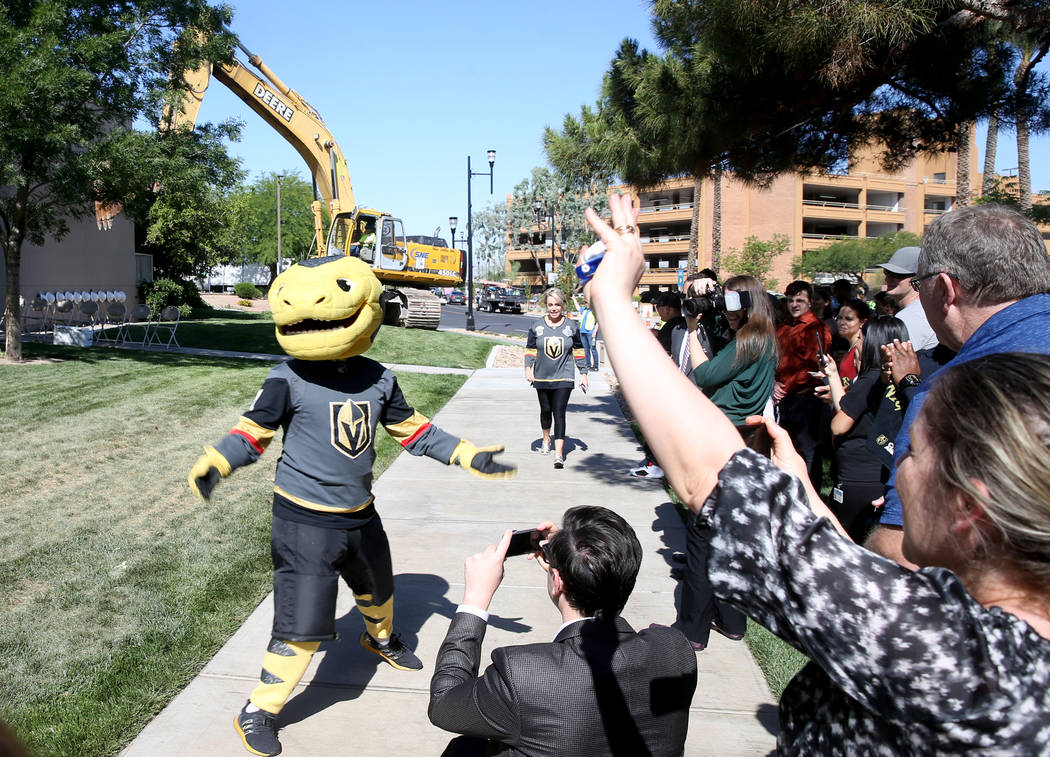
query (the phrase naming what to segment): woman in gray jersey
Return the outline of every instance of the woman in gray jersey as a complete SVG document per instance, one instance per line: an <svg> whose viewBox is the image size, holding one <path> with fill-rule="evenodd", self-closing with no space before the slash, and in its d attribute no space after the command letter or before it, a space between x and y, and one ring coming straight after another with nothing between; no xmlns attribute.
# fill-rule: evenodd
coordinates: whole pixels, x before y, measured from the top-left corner
<svg viewBox="0 0 1050 757"><path fill-rule="evenodd" d="M543 454L549 454L553 435L555 455L554 468L561 469L564 463L565 414L575 377L573 362L581 373L580 386L585 393L588 387L587 366L578 324L565 316L566 298L560 289L552 287L543 293L547 314L530 328L525 351L525 377L536 388L540 406L540 422L543 438L540 450Z"/></svg>

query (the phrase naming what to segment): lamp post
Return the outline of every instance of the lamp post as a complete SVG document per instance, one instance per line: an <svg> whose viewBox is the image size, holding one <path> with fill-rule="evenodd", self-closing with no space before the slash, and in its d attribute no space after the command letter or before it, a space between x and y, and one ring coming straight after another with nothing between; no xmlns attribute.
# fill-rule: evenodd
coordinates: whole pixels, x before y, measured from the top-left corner
<svg viewBox="0 0 1050 757"><path fill-rule="evenodd" d="M281 188L281 182L284 175L276 175L276 193L277 223L276 243L277 247L277 274L279 275L282 271L283 266L281 236L282 217Z"/></svg>
<svg viewBox="0 0 1050 757"><path fill-rule="evenodd" d="M473 265L472 242L472 213L471 180L473 176L490 176L490 196L493 191L493 167L495 159L495 150L489 149L486 154L490 170L486 172L473 172L471 168L471 157L467 155L467 180L468 202L467 248L467 282L468 288L466 326L466 330L475 331L475 324L473 310Z"/></svg>

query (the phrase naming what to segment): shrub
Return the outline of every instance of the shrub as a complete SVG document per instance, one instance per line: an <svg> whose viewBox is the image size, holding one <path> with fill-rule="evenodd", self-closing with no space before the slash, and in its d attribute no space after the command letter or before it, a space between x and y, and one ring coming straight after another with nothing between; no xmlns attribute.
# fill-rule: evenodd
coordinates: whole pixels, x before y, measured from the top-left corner
<svg viewBox="0 0 1050 757"><path fill-rule="evenodd" d="M242 282L234 285L234 291L237 296L243 300L248 300L260 298L262 295L261 291L253 284L249 282Z"/></svg>
<svg viewBox="0 0 1050 757"><path fill-rule="evenodd" d="M243 307L251 307L253 303L248 299L240 299L237 304Z"/></svg>
<svg viewBox="0 0 1050 757"><path fill-rule="evenodd" d="M180 282L165 278L161 278L151 282L147 282L142 285L142 294L143 300L150 308L153 313L158 314L166 307L170 305L178 306L182 317L189 317L192 307L203 307L204 304L195 285L191 282Z"/></svg>

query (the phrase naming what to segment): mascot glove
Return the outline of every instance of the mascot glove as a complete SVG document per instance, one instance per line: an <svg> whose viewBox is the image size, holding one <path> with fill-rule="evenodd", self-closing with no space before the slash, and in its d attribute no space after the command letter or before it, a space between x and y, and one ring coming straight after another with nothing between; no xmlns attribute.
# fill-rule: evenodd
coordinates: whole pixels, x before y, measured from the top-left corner
<svg viewBox="0 0 1050 757"><path fill-rule="evenodd" d="M219 479L228 476L232 470L228 461L213 447L204 447L205 454L198 459L189 473L188 480L190 488L197 496L206 501L210 499L211 494Z"/></svg>
<svg viewBox="0 0 1050 757"><path fill-rule="evenodd" d="M472 474L481 478L509 478L515 476L518 469L514 466L499 463L494 460L494 455L504 451L503 445L479 448L466 440L461 440L453 452L450 463L459 465Z"/></svg>

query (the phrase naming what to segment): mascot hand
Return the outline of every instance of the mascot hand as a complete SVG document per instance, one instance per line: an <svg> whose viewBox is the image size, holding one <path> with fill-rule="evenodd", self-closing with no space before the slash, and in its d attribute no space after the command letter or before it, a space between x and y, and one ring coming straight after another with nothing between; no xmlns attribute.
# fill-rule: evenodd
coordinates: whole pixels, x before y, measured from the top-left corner
<svg viewBox="0 0 1050 757"><path fill-rule="evenodd" d="M462 439L453 453L450 463L459 465L473 475L483 478L509 478L515 476L517 471L516 466L499 463L494 460L494 455L504 451L503 445L479 448L468 441Z"/></svg>
<svg viewBox="0 0 1050 757"><path fill-rule="evenodd" d="M209 500L213 489L221 478L229 475L231 468L227 460L216 450L212 447L205 447L205 454L198 459L189 473L188 480L191 490L199 497L205 500Z"/></svg>

